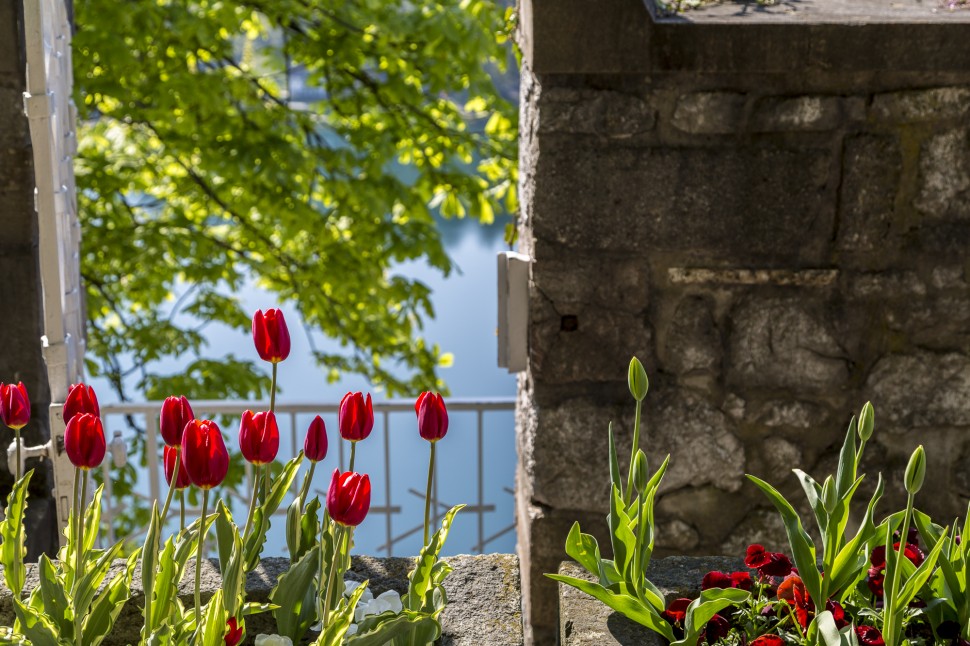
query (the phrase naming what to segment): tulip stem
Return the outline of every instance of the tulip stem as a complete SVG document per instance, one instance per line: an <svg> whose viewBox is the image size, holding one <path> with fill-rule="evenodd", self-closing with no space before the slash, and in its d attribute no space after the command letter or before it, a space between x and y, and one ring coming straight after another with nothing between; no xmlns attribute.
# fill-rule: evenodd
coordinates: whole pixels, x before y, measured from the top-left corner
<svg viewBox="0 0 970 646"><path fill-rule="evenodd" d="M322 603L323 607L323 618L321 628L321 632L326 631L329 612L329 603L333 590L334 580L338 565L339 560L342 556L341 551L344 529L339 523L335 524L334 543L334 555L330 570L328 577L328 581Z"/></svg>
<svg viewBox="0 0 970 646"><path fill-rule="evenodd" d="M624 494L624 501L625 505L629 505L631 500L634 486L633 480L634 476L634 462L639 445L639 441L641 421L642 400L637 400L635 417L633 442L629 467L629 472L626 492Z"/></svg>
<svg viewBox="0 0 970 646"><path fill-rule="evenodd" d="M87 472L77 467L76 472L75 489L77 489L77 481L80 480L80 495L78 507L78 526L76 551L74 588L76 596L80 579L82 575L82 554L84 550L84 533L83 512L84 504L87 494ZM81 617L76 615L75 618L75 642L76 646L82 646Z"/></svg>
<svg viewBox="0 0 970 646"><path fill-rule="evenodd" d="M15 434L16 450L16 462L15 469L16 481L20 480L22 476L21 447L21 437L19 427L14 429Z"/></svg>
<svg viewBox="0 0 970 646"><path fill-rule="evenodd" d="M167 520L167 516L177 483L181 460L181 448L176 451L176 457L172 476L166 500L163 507L160 520L163 526Z"/></svg>
<svg viewBox="0 0 970 646"><path fill-rule="evenodd" d="M263 488L262 493L261 504L265 503L265 500L268 498L270 490L271 474L270 472L272 463L268 463L263 466Z"/></svg>
<svg viewBox="0 0 970 646"><path fill-rule="evenodd" d="M201 516L201 525L196 558L195 583L194 597L195 607L196 629L198 630L201 626L201 571L202 557L204 550L204 543L206 531L206 519L208 503L208 494L209 490L206 487L203 491L203 500Z"/></svg>
<svg viewBox="0 0 970 646"><path fill-rule="evenodd" d="M253 523L257 500L259 492L260 473L256 472L253 477L253 487L250 504L243 536L243 542L245 542L249 535Z"/></svg>
<svg viewBox="0 0 970 646"><path fill-rule="evenodd" d="M311 462L308 473L306 474L300 493L300 501L301 517L302 515L302 511L306 502L306 498L309 492L309 489L314 473L316 462L312 461Z"/></svg>
<svg viewBox="0 0 970 646"><path fill-rule="evenodd" d="M351 443L351 452L349 466L348 472L354 472L355 458L356 448L357 442L352 440Z"/></svg>
<svg viewBox="0 0 970 646"><path fill-rule="evenodd" d="M275 415L275 402L276 396L277 380L278 362L273 361L272 366L272 374L271 391L270 412L273 412Z"/></svg>
<svg viewBox="0 0 970 646"><path fill-rule="evenodd" d="M430 518L431 495L432 491L435 461L436 442L432 440L431 444L426 495L424 522L424 541L423 545L427 547L429 540Z"/></svg>
<svg viewBox="0 0 970 646"><path fill-rule="evenodd" d="M180 514L180 533L185 531L185 494L184 489L179 490Z"/></svg>

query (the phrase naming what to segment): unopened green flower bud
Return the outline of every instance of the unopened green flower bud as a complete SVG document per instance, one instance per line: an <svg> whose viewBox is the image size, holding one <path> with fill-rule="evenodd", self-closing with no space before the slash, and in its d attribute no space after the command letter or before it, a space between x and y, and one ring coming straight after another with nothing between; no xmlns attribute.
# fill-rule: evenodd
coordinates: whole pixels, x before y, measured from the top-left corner
<svg viewBox="0 0 970 646"><path fill-rule="evenodd" d="M839 502L837 489L833 478L830 474L823 483L821 497L823 507L826 512L830 514L834 512Z"/></svg>
<svg viewBox="0 0 970 646"><path fill-rule="evenodd" d="M634 475L634 486L637 492L642 495L646 488L649 479L647 458L642 449L638 449L634 459L633 471Z"/></svg>
<svg viewBox="0 0 970 646"><path fill-rule="evenodd" d="M634 398L638 401L643 401L647 394L649 386L648 378L645 370L641 362L634 356L629 364L628 377L628 383L630 391Z"/></svg>
<svg viewBox="0 0 970 646"><path fill-rule="evenodd" d="M926 466L925 450L920 444L913 453L910 459L905 472L905 488L910 495L914 495L919 491L923 484L925 476Z"/></svg>
<svg viewBox="0 0 970 646"><path fill-rule="evenodd" d="M872 436L874 425L874 410L871 402L867 402L863 407L859 417L858 426L858 434L861 440L864 442L868 441Z"/></svg>

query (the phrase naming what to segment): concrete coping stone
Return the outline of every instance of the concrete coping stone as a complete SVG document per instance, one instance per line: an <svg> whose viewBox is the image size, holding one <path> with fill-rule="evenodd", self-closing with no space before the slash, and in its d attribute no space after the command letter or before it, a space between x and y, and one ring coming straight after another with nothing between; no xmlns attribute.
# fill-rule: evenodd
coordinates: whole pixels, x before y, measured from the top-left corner
<svg viewBox="0 0 970 646"><path fill-rule="evenodd" d="M592 597L568 585L559 583L560 636L560 646L665 646L666 640L643 626L628 619ZM647 576L663 593L667 603L678 597L694 598L700 594L700 585L704 575L711 571L748 571L742 559L733 557L695 557L673 556L652 561L647 571ZM559 574L594 581L594 577L576 563L568 561L560 565Z"/></svg>
<svg viewBox="0 0 970 646"><path fill-rule="evenodd" d="M440 646L523 646L523 634L518 556L507 554L481 555L460 555L444 559L454 568L445 581L448 604L441 617L443 633L439 642ZM381 558L355 555L345 578L358 581L367 580L375 596L389 589L402 593L407 590L407 576L415 560L409 557ZM132 596L117 619L113 633L102 643L106 646L121 646L138 642L142 619L142 594L140 564L135 569L132 585ZM247 601L266 601L278 578L290 566L287 558L266 558L247 578ZM275 620L270 612L247 616L247 644L252 644L257 634L275 634ZM201 574L203 603L222 585L216 560L204 560ZM179 592L182 603L192 605L194 592L194 560L190 560L185 569ZM14 619L12 596L5 586L0 585L0 625L11 626ZM25 595L38 584L35 564L28 564ZM110 579L123 568L124 561L118 559L106 578Z"/></svg>

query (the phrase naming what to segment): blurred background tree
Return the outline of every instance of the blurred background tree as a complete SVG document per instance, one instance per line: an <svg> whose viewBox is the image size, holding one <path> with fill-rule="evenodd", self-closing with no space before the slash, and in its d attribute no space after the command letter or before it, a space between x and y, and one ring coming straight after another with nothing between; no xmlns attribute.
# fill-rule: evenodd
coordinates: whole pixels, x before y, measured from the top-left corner
<svg viewBox="0 0 970 646"><path fill-rule="evenodd" d="M211 321L247 331L252 312L243 311L235 294L252 278L279 303L293 303L307 329L339 342L339 350L314 348L315 358L332 382L345 372L359 373L393 396L442 386L436 371L447 356L420 337L423 320L434 315L426 285L394 273L395 264L422 258L446 275L451 269L434 221L434 214L491 221L497 212L516 212L516 108L500 96L495 81L508 62L507 32L510 13L501 0L395 2L387 0L75 0L75 82L80 122L77 176L82 227L82 273L87 289L89 374L108 377L123 401L137 395L155 400L175 392L195 398L263 397L268 386L263 365L236 356L208 357L202 327ZM178 357L179 370L165 370L165 360Z"/></svg>

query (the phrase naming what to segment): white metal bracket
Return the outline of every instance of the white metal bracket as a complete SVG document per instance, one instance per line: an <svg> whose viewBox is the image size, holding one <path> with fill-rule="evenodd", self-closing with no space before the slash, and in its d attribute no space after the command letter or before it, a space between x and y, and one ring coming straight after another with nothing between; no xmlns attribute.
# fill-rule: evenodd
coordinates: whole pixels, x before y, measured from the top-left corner
<svg viewBox="0 0 970 646"><path fill-rule="evenodd" d="M531 258L525 254L507 251L498 253L498 366L507 368L511 373L524 371L527 367L528 347L529 298L528 294Z"/></svg>

